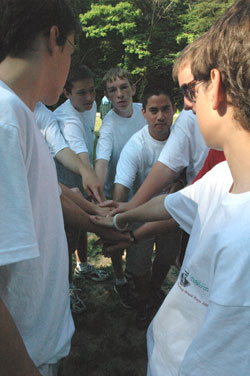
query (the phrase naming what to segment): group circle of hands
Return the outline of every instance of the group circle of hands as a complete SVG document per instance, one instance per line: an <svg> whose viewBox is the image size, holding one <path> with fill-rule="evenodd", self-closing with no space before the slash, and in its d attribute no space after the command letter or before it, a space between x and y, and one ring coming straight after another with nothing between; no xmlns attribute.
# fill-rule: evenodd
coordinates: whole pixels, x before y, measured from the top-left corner
<svg viewBox="0 0 250 376"><path fill-rule="evenodd" d="M89 215L90 221L96 225L101 227L105 229L113 229L113 231L108 231L104 238L100 233L100 239L94 245L103 245L103 255L107 257L111 256L113 252L123 249L131 245L134 239L132 237L127 224L125 224L120 228L114 224L114 218L120 213L126 211L126 203L113 201L114 200L107 200L98 204L98 215Z"/></svg>
<svg viewBox="0 0 250 376"><path fill-rule="evenodd" d="M113 200L106 200L102 201L95 198L94 200L98 207L98 215L89 215L90 221L101 228L102 230L109 229L109 231L97 233L101 238L95 243L96 246L101 245L103 246L103 255L106 257L111 257L114 252L125 249L133 244L135 238L129 228L129 223L123 221L121 216L119 216L119 226L117 220L117 215L124 212L128 210L128 202L117 202ZM180 189L178 180L169 184L161 191L169 194L175 192Z"/></svg>

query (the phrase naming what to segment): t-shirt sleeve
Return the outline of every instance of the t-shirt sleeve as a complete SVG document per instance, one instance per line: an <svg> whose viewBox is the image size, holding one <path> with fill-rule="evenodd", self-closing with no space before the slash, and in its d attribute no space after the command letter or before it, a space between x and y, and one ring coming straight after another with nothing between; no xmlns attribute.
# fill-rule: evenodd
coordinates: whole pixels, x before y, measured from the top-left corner
<svg viewBox="0 0 250 376"><path fill-rule="evenodd" d="M50 122L46 129L45 135L45 139L49 147L51 153L53 157L59 152L69 146L65 140L59 128L59 126L56 119L55 118L51 118Z"/></svg>
<svg viewBox="0 0 250 376"><path fill-rule="evenodd" d="M128 188L128 189L132 189L140 164L140 154L139 145L131 138L127 143L122 150L117 166L116 170L115 183L118 183Z"/></svg>
<svg viewBox="0 0 250 376"><path fill-rule="evenodd" d="M168 167L175 172L179 172L190 164L190 158L191 152L189 140L189 135L187 131L189 127L187 122L191 122L187 115L183 110L175 122L169 137L158 159L162 163ZM184 127L184 123L186 124Z"/></svg>
<svg viewBox="0 0 250 376"><path fill-rule="evenodd" d="M63 130L63 134L71 149L77 154L84 152L88 153L88 150L83 131L77 122L77 120L72 118L68 118L64 120L63 119L64 125L62 128Z"/></svg>
<svg viewBox="0 0 250 376"><path fill-rule="evenodd" d="M0 221L0 265L5 265L21 261L39 256L39 252L37 242L34 226L32 209L30 199L28 182L27 181L27 168L29 161L29 157L25 151L26 147L21 148L21 142L18 128L12 125L6 124L0 124L0 182L1 180L0 189L1 210Z"/></svg>
<svg viewBox="0 0 250 376"><path fill-rule="evenodd" d="M113 137L112 133L111 126L109 122L105 121L106 117L102 124L100 128L98 142L97 141L96 154L96 160L101 159L103 159L109 161L111 157L112 153L113 145Z"/></svg>
<svg viewBox="0 0 250 376"><path fill-rule="evenodd" d="M165 208L169 213L173 217L183 230L190 234L195 218L198 209L198 205L199 201L202 196L201 191L204 183L204 178L191 185L190 185L179 191L175 193L167 195L164 202Z"/></svg>

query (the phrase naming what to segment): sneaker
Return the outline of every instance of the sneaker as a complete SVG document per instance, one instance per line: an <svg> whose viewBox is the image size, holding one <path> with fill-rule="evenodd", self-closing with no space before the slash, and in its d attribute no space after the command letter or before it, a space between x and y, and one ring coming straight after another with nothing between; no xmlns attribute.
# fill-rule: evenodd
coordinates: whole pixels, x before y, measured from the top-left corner
<svg viewBox="0 0 250 376"><path fill-rule="evenodd" d="M76 266L74 270L74 276L80 278L88 278L94 281L101 282L106 280L109 278L109 274L103 270L99 270L93 267L92 265L88 264L86 266L82 267L79 265Z"/></svg>
<svg viewBox="0 0 250 376"><path fill-rule="evenodd" d="M148 326L151 320L151 318L149 310L148 301L139 301L137 305L136 321L136 325L138 329L146 329Z"/></svg>
<svg viewBox="0 0 250 376"><path fill-rule="evenodd" d="M79 314L86 310L86 306L84 302L79 297L77 293L77 292L82 290L78 289L74 286L69 288L70 301L70 305L72 313L77 314Z"/></svg>
<svg viewBox="0 0 250 376"><path fill-rule="evenodd" d="M122 285L114 285L114 291L118 296L123 307L127 309L131 309L135 308L136 304L136 300L134 296L131 291L128 283L126 283Z"/></svg>

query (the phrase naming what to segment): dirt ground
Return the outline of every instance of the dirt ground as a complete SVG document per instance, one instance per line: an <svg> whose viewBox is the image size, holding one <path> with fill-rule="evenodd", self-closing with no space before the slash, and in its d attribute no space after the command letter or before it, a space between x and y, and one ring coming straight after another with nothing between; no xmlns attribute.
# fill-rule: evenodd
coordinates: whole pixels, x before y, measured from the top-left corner
<svg viewBox="0 0 250 376"><path fill-rule="evenodd" d="M87 310L83 313L79 315L74 315L76 330L72 340L72 347L69 356L63 360L60 369L59 376L145 376L147 364L146 343L146 330L139 330L135 325L135 311L125 309L121 306L117 297L113 290L114 282L110 260L101 256L101 249L94 250L93 245L95 237L90 234L89 241L89 263L97 267L101 267L110 272L110 278L104 282L96 282L89 280L76 279L74 282L83 291L79 295L83 299L87 306ZM177 278L178 270L174 265L170 270L164 284L164 291L167 293Z"/></svg>

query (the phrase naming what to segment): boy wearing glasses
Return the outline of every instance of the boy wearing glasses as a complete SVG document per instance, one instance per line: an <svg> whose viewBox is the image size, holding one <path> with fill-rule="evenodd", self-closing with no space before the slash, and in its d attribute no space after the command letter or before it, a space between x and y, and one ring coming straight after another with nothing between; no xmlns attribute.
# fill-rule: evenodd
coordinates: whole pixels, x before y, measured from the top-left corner
<svg viewBox="0 0 250 376"><path fill-rule="evenodd" d="M118 214L114 222L122 229L126 224L143 218L147 221L166 219L172 216L191 235L179 278L165 300L148 330L148 375L156 376L165 375L176 375L209 376L213 375L228 376L247 375L249 371L250 301L249 281L250 259L249 245L250 241L249 223L250 201L250 118L249 110L250 64L249 34L250 30L250 0L240 0L234 4L208 32L192 45L187 60L176 70L180 86L187 85L195 79L195 90L186 97L187 104L196 112L201 132L208 146L224 151L227 162L220 163L193 185L166 197L158 197L130 212Z"/></svg>

